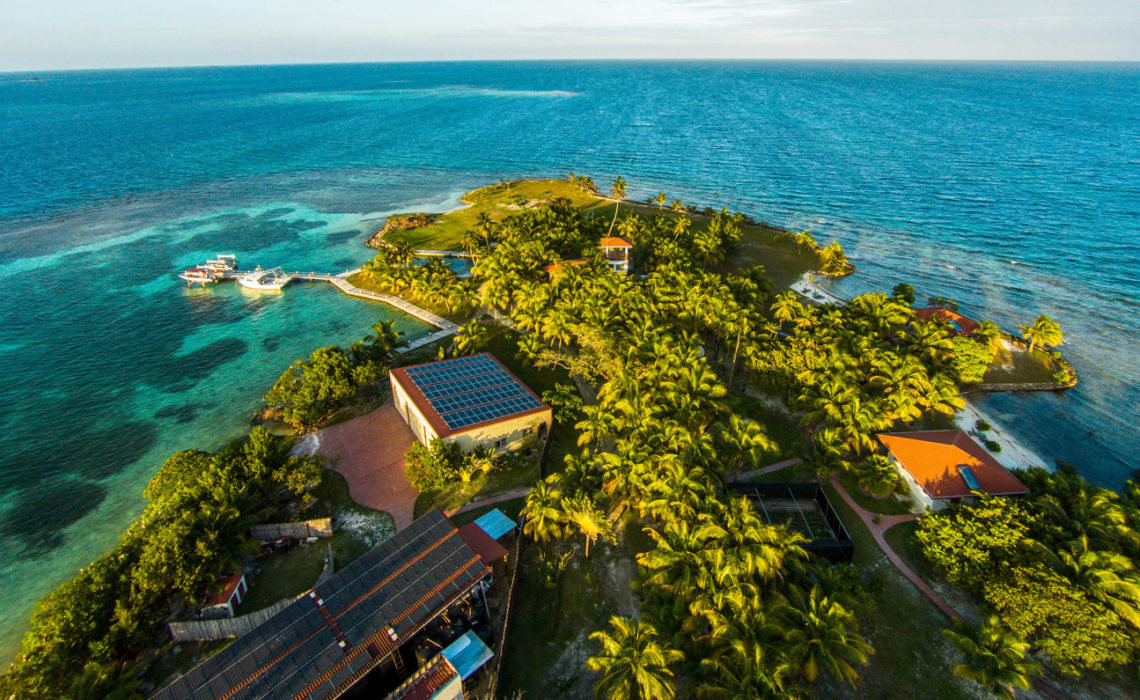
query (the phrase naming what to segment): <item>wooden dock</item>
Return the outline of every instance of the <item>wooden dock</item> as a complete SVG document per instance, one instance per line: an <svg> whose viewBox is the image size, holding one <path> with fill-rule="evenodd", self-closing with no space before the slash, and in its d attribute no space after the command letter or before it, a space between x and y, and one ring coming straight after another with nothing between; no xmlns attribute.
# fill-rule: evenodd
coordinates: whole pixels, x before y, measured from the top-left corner
<svg viewBox="0 0 1140 700"><path fill-rule="evenodd" d="M459 325L396 296L371 291L359 288L348 282L348 278L362 271L358 268L338 274L318 272L285 272L284 275L292 278L296 281L321 282L330 283L343 293L357 297L385 303L403 312L439 329L425 337L412 342L409 346L399 352L408 352L456 333ZM255 273L255 270L230 270L213 272L217 280L234 280ZM433 253L446 254L454 251L429 251Z"/></svg>

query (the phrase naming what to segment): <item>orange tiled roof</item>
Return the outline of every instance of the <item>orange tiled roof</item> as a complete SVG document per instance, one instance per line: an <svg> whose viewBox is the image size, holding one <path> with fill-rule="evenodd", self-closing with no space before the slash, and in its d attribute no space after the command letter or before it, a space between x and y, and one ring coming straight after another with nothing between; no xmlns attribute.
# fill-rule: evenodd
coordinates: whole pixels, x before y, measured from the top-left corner
<svg viewBox="0 0 1140 700"><path fill-rule="evenodd" d="M957 327L956 333L968 337L979 328L980 324L946 307L937 306L914 309L916 317L927 321L935 319L951 324Z"/></svg>
<svg viewBox="0 0 1140 700"><path fill-rule="evenodd" d="M632 247L633 243L630 239L622 237L603 237L600 242L600 247Z"/></svg>
<svg viewBox="0 0 1140 700"><path fill-rule="evenodd" d="M884 434L877 435L878 439L932 499L940 499L971 496L971 490L959 470L960 466L968 467L978 482L981 491L996 495L1024 495L1029 491L1013 474L1002 466L982 447L961 430L939 430Z"/></svg>
<svg viewBox="0 0 1140 700"><path fill-rule="evenodd" d="M563 270L564 266L585 266L588 262L583 259L568 259L560 262L545 266L544 271L551 275L557 274Z"/></svg>
<svg viewBox="0 0 1140 700"><path fill-rule="evenodd" d="M400 700L429 700L458 676L456 671L443 655L439 654L434 660L428 662L427 669L418 680L393 695Z"/></svg>

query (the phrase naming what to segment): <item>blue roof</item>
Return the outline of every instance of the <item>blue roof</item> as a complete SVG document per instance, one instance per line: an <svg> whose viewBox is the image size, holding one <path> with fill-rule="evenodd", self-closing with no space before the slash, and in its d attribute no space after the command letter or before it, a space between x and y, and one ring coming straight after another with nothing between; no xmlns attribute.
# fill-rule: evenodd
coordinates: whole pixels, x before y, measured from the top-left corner
<svg viewBox="0 0 1140 700"><path fill-rule="evenodd" d="M444 656L456 670L462 680L465 680L474 673L493 657L493 652L473 631L469 631L442 651Z"/></svg>
<svg viewBox="0 0 1140 700"><path fill-rule="evenodd" d="M480 517L474 522L491 537L496 540L515 528L516 524L513 520L496 508Z"/></svg>

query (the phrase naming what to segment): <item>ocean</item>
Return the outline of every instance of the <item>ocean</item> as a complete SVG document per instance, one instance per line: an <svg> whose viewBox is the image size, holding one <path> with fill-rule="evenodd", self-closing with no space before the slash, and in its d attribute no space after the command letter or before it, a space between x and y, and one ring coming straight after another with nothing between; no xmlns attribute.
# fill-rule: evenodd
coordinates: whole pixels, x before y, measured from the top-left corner
<svg viewBox="0 0 1140 700"><path fill-rule="evenodd" d="M0 582L8 602L0 613L0 656L11 657L35 601L110 547L144 505L141 490L169 453L192 447L212 449L243 433L260 397L289 362L322 345L352 342L379 319L392 319L412 338L430 329L381 305L345 297L327 285L296 285L279 294L249 294L231 284L188 290L176 273L217 253L235 253L243 263L340 273L370 257L364 243L388 212L446 210L464 191L497 179L587 173L603 185L621 174L635 199L662 190L689 203L726 207L842 242L860 271L832 287L846 296L911 281L921 295L956 298L967 315L993 319L1008 329L1046 312L1061 322L1081 384L1069 392L986 396L977 403L1038 452L1073 463L1093 482L1117 488L1140 462L1140 271L1140 64L765 62L525 62L328 65L0 74L0 398Z"/></svg>

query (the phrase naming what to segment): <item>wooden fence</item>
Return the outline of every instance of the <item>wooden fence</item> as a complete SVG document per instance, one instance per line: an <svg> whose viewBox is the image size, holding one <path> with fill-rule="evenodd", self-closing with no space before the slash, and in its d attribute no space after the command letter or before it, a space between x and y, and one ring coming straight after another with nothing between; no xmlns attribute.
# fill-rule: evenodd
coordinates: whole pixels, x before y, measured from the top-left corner
<svg viewBox="0 0 1140 700"><path fill-rule="evenodd" d="M250 528L250 536L255 539L262 540L272 540L281 537L288 536L300 539L310 537L327 538L333 536L333 531L330 517L301 522L291 523L275 523L256 525Z"/></svg>
<svg viewBox="0 0 1140 700"><path fill-rule="evenodd" d="M177 622L168 623L168 628L175 642L210 641L238 637L250 631L275 615L301 596L285 599L269 607L252 613L231 618Z"/></svg>

